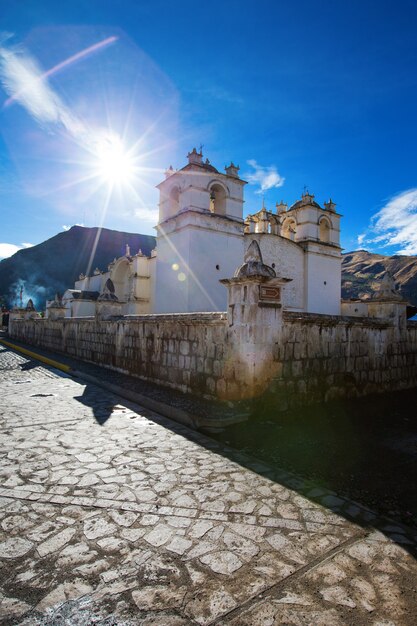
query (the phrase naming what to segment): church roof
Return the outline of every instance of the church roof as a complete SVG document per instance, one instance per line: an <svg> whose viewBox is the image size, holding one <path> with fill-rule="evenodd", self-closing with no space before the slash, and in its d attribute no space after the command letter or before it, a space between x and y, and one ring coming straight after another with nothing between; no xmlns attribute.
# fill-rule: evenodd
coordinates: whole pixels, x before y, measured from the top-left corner
<svg viewBox="0 0 417 626"><path fill-rule="evenodd" d="M200 169L218 174L219 173L217 169L206 160L206 162L196 163L189 163L179 170L180 171L186 171Z"/></svg>
<svg viewBox="0 0 417 626"><path fill-rule="evenodd" d="M304 195L303 195L301 199L297 201L292 205L290 206L289 211L299 208L303 206L312 206L321 209L323 208L314 200L314 195L306 194Z"/></svg>

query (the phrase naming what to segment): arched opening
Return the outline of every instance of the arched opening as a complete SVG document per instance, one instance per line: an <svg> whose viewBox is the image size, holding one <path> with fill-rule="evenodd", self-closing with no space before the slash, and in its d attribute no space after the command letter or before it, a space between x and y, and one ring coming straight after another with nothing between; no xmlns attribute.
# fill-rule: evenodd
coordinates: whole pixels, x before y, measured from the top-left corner
<svg viewBox="0 0 417 626"><path fill-rule="evenodd" d="M291 218L289 218L284 221L282 225L281 233L283 237L288 238L286 239L294 240L296 232L296 223L295 219Z"/></svg>
<svg viewBox="0 0 417 626"><path fill-rule="evenodd" d="M330 232L331 226L329 222L326 218L322 218L319 223L319 238L321 242L328 243L330 242Z"/></svg>
<svg viewBox="0 0 417 626"><path fill-rule="evenodd" d="M180 189L176 186L175 185L171 190L169 196L169 215L174 215L178 213L180 207L179 204Z"/></svg>
<svg viewBox="0 0 417 626"><path fill-rule="evenodd" d="M215 214L222 215L226 215L226 196L227 198L226 190L219 184L213 184L210 188L210 212Z"/></svg>
<svg viewBox="0 0 417 626"><path fill-rule="evenodd" d="M111 273L111 279L113 282L115 289L115 294L119 301L123 302L127 301L129 297L130 287L129 281L130 275L130 265L127 260L123 260L119 262Z"/></svg>

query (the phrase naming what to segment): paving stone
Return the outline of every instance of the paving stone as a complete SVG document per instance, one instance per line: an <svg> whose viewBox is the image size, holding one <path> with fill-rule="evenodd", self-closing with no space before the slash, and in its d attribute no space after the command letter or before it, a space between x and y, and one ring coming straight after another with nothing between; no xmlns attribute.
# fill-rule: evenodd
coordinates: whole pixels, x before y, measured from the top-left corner
<svg viewBox="0 0 417 626"><path fill-rule="evenodd" d="M169 527L163 524L159 524L154 527L152 531L151 531L143 537L148 543L156 547L160 546L164 544L171 538L173 534L173 530Z"/></svg>
<svg viewBox="0 0 417 626"><path fill-rule="evenodd" d="M191 541L177 536L172 539L170 543L166 545L166 549L177 554L181 555L185 552L193 545Z"/></svg>
<svg viewBox="0 0 417 626"><path fill-rule="evenodd" d="M180 607L187 592L187 587L174 588L162 586L152 586L132 591L132 597L135 603L140 610L153 610L151 611L173 608Z"/></svg>
<svg viewBox="0 0 417 626"><path fill-rule="evenodd" d="M124 528L121 532L121 537L131 542L135 542L139 539L145 535L146 531L144 528Z"/></svg>
<svg viewBox="0 0 417 626"><path fill-rule="evenodd" d="M22 538L16 537L8 539L0 544L0 558L9 559L13 559L21 557L31 550L34 544L31 542Z"/></svg>
<svg viewBox="0 0 417 626"><path fill-rule="evenodd" d="M17 618L23 615L33 608L31 605L17 598L9 598L4 596L0 593L0 618L5 619Z"/></svg>
<svg viewBox="0 0 417 626"><path fill-rule="evenodd" d="M213 571L222 574L230 574L239 569L243 564L235 554L229 551L224 550L222 551L214 552L201 556L199 560Z"/></svg>
<svg viewBox="0 0 417 626"><path fill-rule="evenodd" d="M102 518L97 517L92 519L87 520L84 524L84 533L87 539L95 539L101 537L110 535L114 535L117 527L113 524Z"/></svg>
<svg viewBox="0 0 417 626"><path fill-rule="evenodd" d="M58 534L53 536L37 546L37 550L40 556L43 557L51 553L51 552L55 552L70 542L70 541L76 533L76 530L72 528L68 528L63 530Z"/></svg>
<svg viewBox="0 0 417 626"><path fill-rule="evenodd" d="M64 583L58 586L47 594L36 606L36 611L45 611L45 610L63 603L71 599L80 597L93 591L91 586L81 579L76 579L73 581Z"/></svg>
<svg viewBox="0 0 417 626"><path fill-rule="evenodd" d="M113 521L120 526L125 527L130 527L138 519L138 515L131 512L121 512L117 511L110 511L109 514Z"/></svg>

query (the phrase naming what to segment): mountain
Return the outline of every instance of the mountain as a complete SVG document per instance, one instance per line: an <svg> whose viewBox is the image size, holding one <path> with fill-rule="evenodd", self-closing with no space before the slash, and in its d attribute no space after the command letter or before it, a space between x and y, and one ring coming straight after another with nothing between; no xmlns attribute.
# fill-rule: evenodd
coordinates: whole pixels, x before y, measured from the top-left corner
<svg viewBox="0 0 417 626"><path fill-rule="evenodd" d="M397 285L400 294L413 305L417 307L417 256L406 256L402 255L386 256L371 253L363 250L344 253L342 263L342 298L366 298L372 295L379 281L387 271L391 274Z"/></svg>
<svg viewBox="0 0 417 626"><path fill-rule="evenodd" d="M148 256L157 243L154 236L121 232L108 229L74 227L55 236L40 244L17 252L11 257L0 261L0 301L10 306L19 303L21 287L24 306L31 297L37 309L42 310L45 306L45 300L53 298L56 292L63 293L67 288L71 288L81 273L92 273L96 267L105 272L112 259L124 255L126 243L134 254L140 249ZM342 298L370 297L379 281L386 271L390 272L397 284L400 292L411 304L417 306L417 256L383 256L360 250L344 254L342 262Z"/></svg>
<svg viewBox="0 0 417 626"><path fill-rule="evenodd" d="M62 232L38 245L20 250L12 256L0 261L0 300L9 306L19 303L21 287L24 307L30 297L39 311L45 308L45 301L53 298L56 292L63 293L67 288L71 288L81 273L92 273L96 267L105 272L112 259L124 255L127 243L134 255L139 249L148 256L156 244L156 238L153 236L121 232L108 229L90 228L74 226L67 231Z"/></svg>

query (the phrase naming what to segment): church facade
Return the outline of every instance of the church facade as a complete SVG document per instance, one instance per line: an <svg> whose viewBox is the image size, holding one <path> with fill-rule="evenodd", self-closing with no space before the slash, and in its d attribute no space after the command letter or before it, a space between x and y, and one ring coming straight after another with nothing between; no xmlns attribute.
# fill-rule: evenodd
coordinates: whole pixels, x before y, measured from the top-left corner
<svg viewBox="0 0 417 626"><path fill-rule="evenodd" d="M289 207L282 202L276 204L274 212L264 208L243 218L245 181L239 177L239 168L232 163L221 173L194 148L188 155L188 163L178 171L170 167L159 185L159 213L156 248L148 258L140 251L132 252L127 245L125 255L111 262L106 273L97 271L91 276L80 276L73 289L68 289L63 296L67 317L94 316L97 301L111 284L112 299L118 303L119 315L224 311L227 307L227 293L220 281L230 278L242 263L251 242L255 240L258 244L265 264L273 268L277 276L289 279L282 296L284 308L289 311L335 315L341 315L341 275L340 216L331 200L320 206L312 195L306 192L299 201Z"/></svg>

